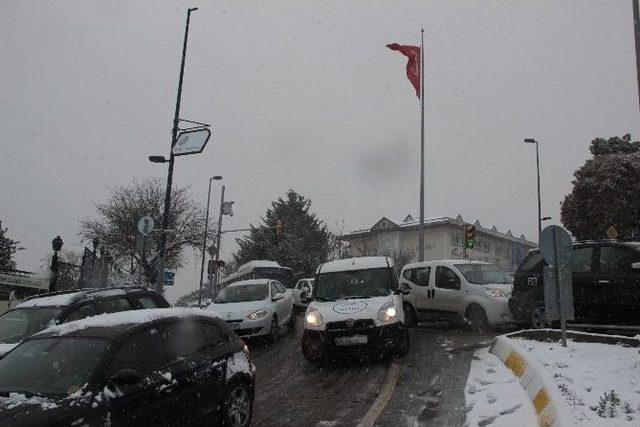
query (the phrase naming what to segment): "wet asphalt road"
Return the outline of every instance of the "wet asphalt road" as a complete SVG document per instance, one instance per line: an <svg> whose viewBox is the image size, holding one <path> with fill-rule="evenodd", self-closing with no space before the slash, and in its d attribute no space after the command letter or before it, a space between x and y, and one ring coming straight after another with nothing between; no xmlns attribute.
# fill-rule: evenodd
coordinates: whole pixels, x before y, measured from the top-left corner
<svg viewBox="0 0 640 427"><path fill-rule="evenodd" d="M369 421L375 418L375 426L463 426L465 421L464 389L473 354L477 348L489 345L495 334L479 334L445 324L419 326L411 329L411 348L408 355L400 359L362 361L354 359L336 360L313 366L303 358L300 347L302 317L299 315L297 333L289 333L274 344L259 342L248 343L257 368L253 426L355 426L362 420ZM390 396L386 391L392 390Z"/></svg>

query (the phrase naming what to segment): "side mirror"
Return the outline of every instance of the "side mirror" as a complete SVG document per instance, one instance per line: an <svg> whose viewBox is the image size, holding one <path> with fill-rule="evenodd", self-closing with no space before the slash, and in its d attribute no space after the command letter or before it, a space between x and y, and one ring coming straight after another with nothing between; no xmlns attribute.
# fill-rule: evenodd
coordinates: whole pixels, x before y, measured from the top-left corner
<svg viewBox="0 0 640 427"><path fill-rule="evenodd" d="M409 285L405 283L403 283L398 287L397 294L405 295L409 295L411 291L411 289Z"/></svg>
<svg viewBox="0 0 640 427"><path fill-rule="evenodd" d="M300 294L300 300L302 303L306 303L310 302L310 299L309 292L306 290Z"/></svg>
<svg viewBox="0 0 640 427"><path fill-rule="evenodd" d="M457 280L453 278L450 278L447 283L449 289L459 289L460 286Z"/></svg>
<svg viewBox="0 0 640 427"><path fill-rule="evenodd" d="M123 369L113 374L109 379L109 384L112 385L122 386L127 385L133 385L138 383L142 381L142 375L137 371L133 369Z"/></svg>
<svg viewBox="0 0 640 427"><path fill-rule="evenodd" d="M631 268L636 270L640 269L640 262L635 262L631 264Z"/></svg>
<svg viewBox="0 0 640 427"><path fill-rule="evenodd" d="M272 301L278 301L283 299L284 298L284 294L282 293L277 293L273 295Z"/></svg>

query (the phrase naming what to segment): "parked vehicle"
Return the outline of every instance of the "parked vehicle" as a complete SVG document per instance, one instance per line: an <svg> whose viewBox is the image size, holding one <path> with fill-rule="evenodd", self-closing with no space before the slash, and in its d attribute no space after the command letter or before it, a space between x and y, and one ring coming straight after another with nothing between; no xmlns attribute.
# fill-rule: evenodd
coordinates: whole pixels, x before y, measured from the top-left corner
<svg viewBox="0 0 640 427"><path fill-rule="evenodd" d="M212 304L207 308L216 312L228 323L238 336L249 338L266 336L272 341L276 341L283 331L295 329L295 315L293 311L293 297L290 289L286 289L279 281L266 279L259 279L255 280L247 280L233 283L222 289Z"/></svg>
<svg viewBox="0 0 640 427"><path fill-rule="evenodd" d="M220 288L224 288L230 284L240 281L255 279L269 279L276 280L284 285L288 289L294 288L294 281L292 272L290 268L281 266L278 262L266 260L254 260L241 265L235 272L223 278L220 282Z"/></svg>
<svg viewBox="0 0 640 427"><path fill-rule="evenodd" d="M42 294L28 298L21 303L0 316L0 358L26 338L52 325L78 320L99 314L141 309L169 307L170 305L162 296L152 291L138 287L120 287L116 288L85 289Z"/></svg>
<svg viewBox="0 0 640 427"><path fill-rule="evenodd" d="M405 356L409 349L409 335L405 324L402 308L402 296L393 272L393 261L386 257L363 257L331 261L318 267L310 300L308 294L302 293L302 300L310 303L306 311L304 329L301 346L304 357L309 361L316 362L331 354L352 353L356 352L374 354L394 353L399 356Z"/></svg>
<svg viewBox="0 0 640 427"><path fill-rule="evenodd" d="M428 261L408 264L401 270L400 283L408 292L404 299L405 316L409 324L415 324L418 320L440 318L456 321L463 320L477 330L485 331L490 327L513 322L514 320L508 308L508 301L512 290L511 279L500 269L494 265L482 262L459 259Z"/></svg>
<svg viewBox="0 0 640 427"><path fill-rule="evenodd" d="M606 240L577 242L573 243L573 251L571 260L573 300L575 318L572 323L591 328L614 329L640 329L640 242L625 242ZM513 295L509 301L509 306L516 319L525 322L536 329L550 326L544 315L544 288L543 267L547 265L539 251L535 250L530 252L516 271Z"/></svg>
<svg viewBox="0 0 640 427"><path fill-rule="evenodd" d="M246 346L233 333L226 323L211 313L200 309L164 308L105 314L49 328L27 339L0 361L0 424L10 426L93 425L127 426L132 425L217 425L248 426L251 420L254 391L254 367Z"/></svg>
<svg viewBox="0 0 640 427"><path fill-rule="evenodd" d="M307 295L311 295L312 293L314 278L304 278L299 280L298 281L292 291L294 302L294 307L302 309L306 308L308 305L308 303L302 302L300 297L303 292L307 292Z"/></svg>

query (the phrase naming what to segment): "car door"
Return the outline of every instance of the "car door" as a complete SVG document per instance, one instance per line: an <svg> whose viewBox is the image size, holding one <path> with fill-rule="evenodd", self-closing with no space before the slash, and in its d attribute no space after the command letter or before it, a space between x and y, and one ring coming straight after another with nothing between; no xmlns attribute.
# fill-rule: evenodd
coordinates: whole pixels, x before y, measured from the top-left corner
<svg viewBox="0 0 640 427"><path fill-rule="evenodd" d="M596 273L594 270L594 259L597 259L597 253L594 249L594 246L582 246L573 249L571 261L573 295L574 297L574 310L575 322L582 323L601 323L607 319L601 319L604 299L602 297L606 295L607 283L599 283L596 279Z"/></svg>
<svg viewBox="0 0 640 427"><path fill-rule="evenodd" d="M123 341L106 367L105 381L115 373L124 369L134 369L142 375L143 379L139 384L119 387L120 396L114 394L108 399L107 408L115 425L163 425L174 424L180 420L173 408L175 400L174 390L167 378L163 375L162 368L166 364L158 330L154 327L149 327L132 335Z"/></svg>
<svg viewBox="0 0 640 427"><path fill-rule="evenodd" d="M435 272L434 285L430 294L431 304L431 309L435 311L450 312L456 312L459 310L462 300L461 279L457 273L448 266L438 265Z"/></svg>
<svg viewBox="0 0 640 427"><path fill-rule="evenodd" d="M292 292L294 299L294 300L298 305L300 302L300 296L303 291L303 286L305 282L303 279L299 279L294 288L291 292Z"/></svg>
<svg viewBox="0 0 640 427"><path fill-rule="evenodd" d="M408 286L410 293L407 299L417 310L427 310L429 307L429 298L427 297L429 282L431 270L431 266L426 266L422 267L417 267L406 269L403 272L401 278L401 286L404 285Z"/></svg>
<svg viewBox="0 0 640 427"><path fill-rule="evenodd" d="M281 299L273 302L275 306L274 310L276 311L281 328L288 320L291 314L288 308L291 303L292 305L291 293L286 291L283 285L276 281L271 282L272 288L271 292L272 298L277 294L282 294L285 296Z"/></svg>
<svg viewBox="0 0 640 427"><path fill-rule="evenodd" d="M640 270L632 268L632 264L640 261L640 254L634 252L627 248L616 246L601 246L599 250L599 269L597 273L597 281L606 295L602 295L602 299L606 301L606 307L602 307L602 311L606 311L610 323L617 325L640 325Z"/></svg>

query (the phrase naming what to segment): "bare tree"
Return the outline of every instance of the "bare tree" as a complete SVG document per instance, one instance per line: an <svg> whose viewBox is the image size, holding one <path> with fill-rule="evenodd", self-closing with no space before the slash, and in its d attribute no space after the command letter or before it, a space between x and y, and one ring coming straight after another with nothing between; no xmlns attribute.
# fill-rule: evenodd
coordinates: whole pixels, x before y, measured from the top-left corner
<svg viewBox="0 0 640 427"><path fill-rule="evenodd" d="M162 224L165 189L164 183L158 179L147 179L140 181L135 180L129 184L111 188L108 201L94 203L98 217L82 220L79 235L85 240L98 239L112 255L115 262L122 271L128 271L131 276L137 268L141 268L147 283L155 283L158 271L158 253L161 230L153 232L149 237L145 254L141 255L135 251L138 219L146 215L152 216L156 224ZM178 188L173 190L169 215L169 230L164 231L167 235L165 258L165 268L180 268L183 264L183 248L201 248L204 229L204 211L199 203L192 199L187 188Z"/></svg>

